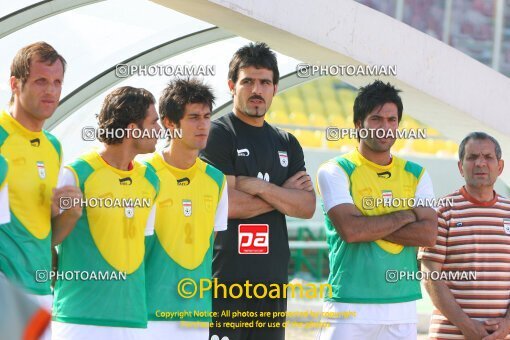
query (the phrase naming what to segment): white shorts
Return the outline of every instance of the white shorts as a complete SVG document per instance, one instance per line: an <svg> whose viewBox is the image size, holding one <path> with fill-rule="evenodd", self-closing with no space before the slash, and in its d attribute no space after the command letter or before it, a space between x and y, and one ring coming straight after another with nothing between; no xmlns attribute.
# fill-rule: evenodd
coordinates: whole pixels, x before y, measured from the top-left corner
<svg viewBox="0 0 510 340"><path fill-rule="evenodd" d="M51 314L52 313L53 295L43 295L27 294L27 296L41 307L47 311ZM51 340L52 338L51 323L50 323L43 334L39 337L39 340Z"/></svg>
<svg viewBox="0 0 510 340"><path fill-rule="evenodd" d="M53 295L43 295L27 294L30 298L40 306L46 310L51 314L53 301Z"/></svg>
<svg viewBox="0 0 510 340"><path fill-rule="evenodd" d="M146 334L146 328L115 327L105 326L85 325L59 322L53 321L52 324L52 340L87 340L91 339L96 340L140 340L147 339Z"/></svg>
<svg viewBox="0 0 510 340"><path fill-rule="evenodd" d="M417 328L415 323L394 324L390 325L386 324L382 325L372 324L361 324L339 323L330 323L328 327L324 325L319 330L316 337L316 340L335 340L340 339L353 340L357 340L361 339L366 340L417 340Z"/></svg>
<svg viewBox="0 0 510 340"><path fill-rule="evenodd" d="M209 330L207 322L197 322L175 321L149 321L146 333L147 339L156 340L178 339L193 340L209 340Z"/></svg>

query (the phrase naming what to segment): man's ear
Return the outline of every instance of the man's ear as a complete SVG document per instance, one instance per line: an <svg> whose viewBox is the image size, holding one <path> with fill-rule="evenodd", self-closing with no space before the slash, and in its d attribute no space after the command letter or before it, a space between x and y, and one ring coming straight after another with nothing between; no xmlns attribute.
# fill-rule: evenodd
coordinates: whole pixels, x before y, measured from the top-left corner
<svg viewBox="0 0 510 340"><path fill-rule="evenodd" d="M10 84L11 92L14 94L18 94L18 90L19 78L18 80L15 76L11 76L10 79Z"/></svg>
<svg viewBox="0 0 510 340"><path fill-rule="evenodd" d="M235 84L230 78L228 81L228 86L230 90L230 94L233 96L235 92Z"/></svg>
<svg viewBox="0 0 510 340"><path fill-rule="evenodd" d="M462 165L462 161L459 160L458 163L458 168L460 173L463 178L464 176Z"/></svg>
<svg viewBox="0 0 510 340"><path fill-rule="evenodd" d="M176 124L167 117L164 117L163 120L163 127L166 129L174 129L178 127L177 124Z"/></svg>
<svg viewBox="0 0 510 340"><path fill-rule="evenodd" d="M500 176L503 171L504 167L504 161L505 160L502 159L498 160L498 176Z"/></svg>

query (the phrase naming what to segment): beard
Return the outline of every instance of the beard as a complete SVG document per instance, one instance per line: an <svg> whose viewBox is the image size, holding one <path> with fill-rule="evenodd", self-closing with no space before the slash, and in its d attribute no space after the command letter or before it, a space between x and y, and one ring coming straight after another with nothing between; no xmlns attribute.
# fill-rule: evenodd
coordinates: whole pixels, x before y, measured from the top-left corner
<svg viewBox="0 0 510 340"><path fill-rule="evenodd" d="M385 152L389 151L394 144L396 140L392 140L390 143L384 144L379 143L377 139L367 138L366 140L365 138L365 143L372 151L377 152Z"/></svg>
<svg viewBox="0 0 510 340"><path fill-rule="evenodd" d="M266 112L265 108L257 107L253 108L246 108L243 110L241 111L246 115L252 117L261 117L265 116Z"/></svg>

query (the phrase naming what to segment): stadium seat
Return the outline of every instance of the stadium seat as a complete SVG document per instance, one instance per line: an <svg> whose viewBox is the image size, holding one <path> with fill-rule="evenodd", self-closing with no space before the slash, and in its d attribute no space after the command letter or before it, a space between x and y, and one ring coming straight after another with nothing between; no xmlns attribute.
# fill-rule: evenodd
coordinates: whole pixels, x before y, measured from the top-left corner
<svg viewBox="0 0 510 340"><path fill-rule="evenodd" d="M271 124L279 125L280 124L290 124L290 121L288 116L286 112L284 111L273 111L269 114L268 121Z"/></svg>
<svg viewBox="0 0 510 340"><path fill-rule="evenodd" d="M304 112L300 111L293 111L289 116L289 124L293 125L302 126L309 126L309 124L310 124L307 116Z"/></svg>
<svg viewBox="0 0 510 340"><path fill-rule="evenodd" d="M289 96L291 97L286 97L286 102L290 112L297 111L303 111L305 110L305 106L304 103L300 97L296 96Z"/></svg>
<svg viewBox="0 0 510 340"><path fill-rule="evenodd" d="M306 104L307 108L309 113L312 113L324 115L324 109L323 105L319 100L315 99L308 99L307 97Z"/></svg>
<svg viewBox="0 0 510 340"><path fill-rule="evenodd" d="M313 113L309 115L309 122L311 126L321 128L325 128L327 125L328 127L328 122L326 118L322 115Z"/></svg>

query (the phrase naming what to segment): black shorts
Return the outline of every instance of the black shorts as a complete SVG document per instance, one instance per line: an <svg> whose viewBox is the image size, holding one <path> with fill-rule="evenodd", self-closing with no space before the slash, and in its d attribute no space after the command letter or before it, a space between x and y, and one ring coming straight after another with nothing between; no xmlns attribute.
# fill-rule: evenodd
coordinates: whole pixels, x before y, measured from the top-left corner
<svg viewBox="0 0 510 340"><path fill-rule="evenodd" d="M285 298L245 299L247 298L233 299L214 298L213 301L213 311L218 313L218 317L212 320L213 325L210 329L209 335L209 339L216 334L220 340L225 336L230 340L285 340L285 329L283 323L286 321L285 314L287 310L287 302Z"/></svg>

